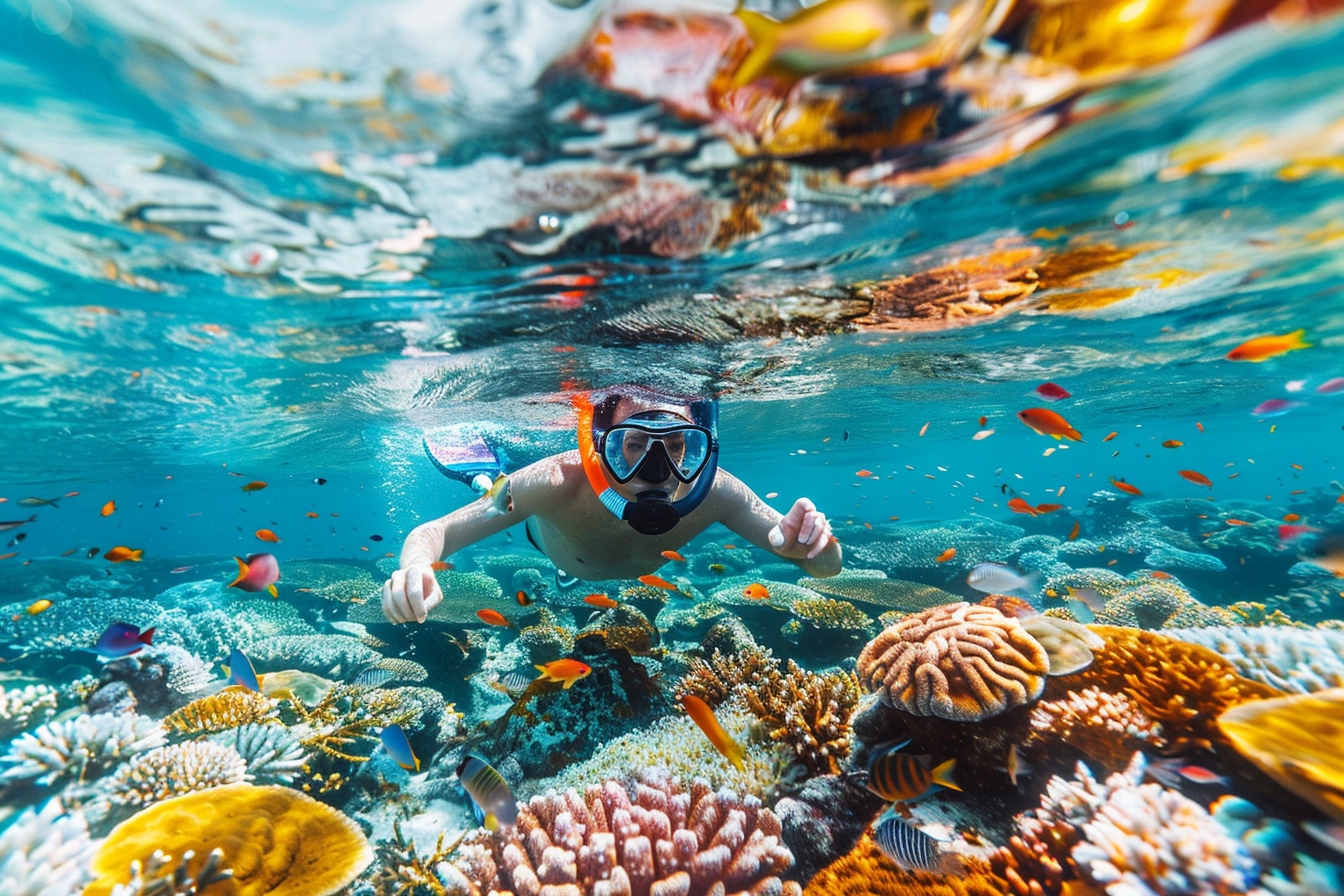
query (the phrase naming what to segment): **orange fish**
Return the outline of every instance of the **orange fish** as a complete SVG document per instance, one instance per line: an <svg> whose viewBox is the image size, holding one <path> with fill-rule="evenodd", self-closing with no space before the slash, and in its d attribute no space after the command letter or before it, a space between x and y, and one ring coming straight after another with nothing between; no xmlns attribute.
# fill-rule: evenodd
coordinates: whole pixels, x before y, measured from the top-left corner
<svg viewBox="0 0 1344 896"><path fill-rule="evenodd" d="M696 695L686 694L681 697L681 704L688 714L706 736L714 747L738 770L744 770L743 759L746 749L724 730L707 703Z"/></svg>
<svg viewBox="0 0 1344 896"><path fill-rule="evenodd" d="M320 518L320 513L310 511L305 514L309 518Z"/></svg>
<svg viewBox="0 0 1344 896"><path fill-rule="evenodd" d="M509 620L496 610L490 609L483 609L476 612L476 616L488 625L506 628L510 626Z"/></svg>
<svg viewBox="0 0 1344 896"><path fill-rule="evenodd" d="M1178 470L1180 476L1193 483L1211 488L1212 484L1211 480L1199 472L1191 470Z"/></svg>
<svg viewBox="0 0 1344 896"><path fill-rule="evenodd" d="M944 563L954 558L957 553L957 549L954 547L950 547L941 553L935 560L936 563Z"/></svg>
<svg viewBox="0 0 1344 896"><path fill-rule="evenodd" d="M533 604L535 600L526 590L518 590L515 596L518 604L525 607Z"/></svg>
<svg viewBox="0 0 1344 896"><path fill-rule="evenodd" d="M254 492L267 488L267 483L263 481L253 481L241 486L241 490L248 492Z"/></svg>
<svg viewBox="0 0 1344 896"><path fill-rule="evenodd" d="M0 556L0 561L10 559L17 556L17 552L8 552Z"/></svg>
<svg viewBox="0 0 1344 896"><path fill-rule="evenodd" d="M1155 579L1164 580L1169 580L1173 578L1171 575L1163 571L1155 570L1150 572L1150 576Z"/></svg>
<svg viewBox="0 0 1344 896"><path fill-rule="evenodd" d="M1081 434L1075 429L1059 414L1051 410L1043 408L1031 408L1018 412L1017 416L1027 426L1039 434L1051 436L1057 440L1067 438L1073 441L1082 442Z"/></svg>
<svg viewBox="0 0 1344 896"><path fill-rule="evenodd" d="M1301 519L1300 515L1293 513L1288 513L1283 516L1282 519L1285 522L1291 523L1299 521Z"/></svg>
<svg viewBox="0 0 1344 896"><path fill-rule="evenodd" d="M143 550L138 548L134 550L123 546L116 546L105 553L103 557L113 563L118 563L130 560L136 562L142 562Z"/></svg>
<svg viewBox="0 0 1344 896"><path fill-rule="evenodd" d="M1167 448L1177 448L1181 447L1185 444L1178 440L1172 439L1162 442L1162 447Z"/></svg>
<svg viewBox="0 0 1344 896"><path fill-rule="evenodd" d="M1101 440L1104 442L1108 442L1114 438L1118 435L1118 431L1113 431Z"/></svg>
<svg viewBox="0 0 1344 896"><path fill-rule="evenodd" d="M1016 513L1025 514L1036 516L1038 512L1028 502L1021 498L1016 497L1008 500L1008 505L1009 509Z"/></svg>
<svg viewBox="0 0 1344 896"><path fill-rule="evenodd" d="M280 543L281 540L272 530L263 528L256 530L255 535L258 539L272 543Z"/></svg>
<svg viewBox="0 0 1344 896"><path fill-rule="evenodd" d="M556 682L563 682L564 689L568 689L577 681L590 675L592 671L591 667L577 660L566 658L535 666L542 674L538 679Z"/></svg>
<svg viewBox="0 0 1344 896"><path fill-rule="evenodd" d="M721 546L727 550L732 550L737 549L737 545L732 543L725 543Z"/></svg>
<svg viewBox="0 0 1344 896"><path fill-rule="evenodd" d="M927 758L897 751L893 749L876 756L869 766L867 788L885 799L894 802L915 800L927 793L937 784L957 790L961 789L952 777L956 760L951 758L934 768L930 768Z"/></svg>
<svg viewBox="0 0 1344 896"><path fill-rule="evenodd" d="M1080 532L1080 523L1076 521L1067 537L1068 542L1076 539Z"/></svg>
<svg viewBox="0 0 1344 896"><path fill-rule="evenodd" d="M650 574L638 577L638 581L648 586L673 591L678 591L677 586L658 576Z"/></svg>
<svg viewBox="0 0 1344 896"><path fill-rule="evenodd" d="M1202 424L1203 423L1197 422L1196 421L1196 426L1199 432L1203 434L1204 430Z"/></svg>
<svg viewBox="0 0 1344 896"><path fill-rule="evenodd" d="M1271 335L1252 338L1233 349L1225 356L1228 360L1258 362L1293 351L1307 348L1312 346L1302 341L1306 330L1300 329L1291 333L1280 336Z"/></svg>
<svg viewBox="0 0 1344 896"><path fill-rule="evenodd" d="M110 500L100 509L100 516L107 517L113 514L117 509L114 500Z"/></svg>
<svg viewBox="0 0 1344 896"><path fill-rule="evenodd" d="M590 594L583 599L586 604L603 609L614 609L620 606L618 602L612 599L605 594Z"/></svg>
<svg viewBox="0 0 1344 896"><path fill-rule="evenodd" d="M1122 480L1121 481L1113 477L1108 481L1116 488L1126 493L1138 496L1143 494L1141 490L1134 486Z"/></svg>
<svg viewBox="0 0 1344 896"><path fill-rule="evenodd" d="M670 561L682 562L686 562L686 558L678 552L674 550L666 550L661 552L661 556Z"/></svg>
<svg viewBox="0 0 1344 896"><path fill-rule="evenodd" d="M430 564L431 569L435 571L446 571L455 569L455 565L450 562L444 561L435 561Z"/></svg>
<svg viewBox="0 0 1344 896"><path fill-rule="evenodd" d="M1230 518L1224 521L1229 525L1236 526L1240 526L1251 525L1251 523L1243 520Z"/></svg>
<svg viewBox="0 0 1344 896"><path fill-rule="evenodd" d="M1054 503L1043 503L1037 505L1035 509L1038 514L1047 514L1059 511L1065 505Z"/></svg>
<svg viewBox="0 0 1344 896"><path fill-rule="evenodd" d="M987 417L983 415L978 418L978 426L984 427L987 423Z"/></svg>
<svg viewBox="0 0 1344 896"><path fill-rule="evenodd" d="M872 477L874 474L870 471L865 469L861 469L856 471L855 475L859 477L866 478Z"/></svg>
<svg viewBox="0 0 1344 896"><path fill-rule="evenodd" d="M747 598L754 600L764 600L769 599L770 593L767 587L759 583L752 583L744 588L743 593Z"/></svg>

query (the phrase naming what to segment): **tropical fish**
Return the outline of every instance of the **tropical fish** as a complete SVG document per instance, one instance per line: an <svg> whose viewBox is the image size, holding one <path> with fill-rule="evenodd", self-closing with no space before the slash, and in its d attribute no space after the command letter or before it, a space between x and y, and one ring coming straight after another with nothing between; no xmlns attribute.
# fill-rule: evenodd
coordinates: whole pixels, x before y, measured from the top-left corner
<svg viewBox="0 0 1344 896"><path fill-rule="evenodd" d="M26 539L27 534L23 532L19 532L16 536L7 543L6 547L14 547Z"/></svg>
<svg viewBox="0 0 1344 896"><path fill-rule="evenodd" d="M477 611L475 615L483 622L488 625L507 628L511 624L507 618L497 611L492 609L482 609Z"/></svg>
<svg viewBox="0 0 1344 896"><path fill-rule="evenodd" d="M1317 533L1321 531L1319 528L1308 525L1295 525L1281 524L1278 528L1278 536L1281 549L1302 536L1308 534Z"/></svg>
<svg viewBox="0 0 1344 896"><path fill-rule="evenodd" d="M1319 843L1339 854L1344 854L1344 825L1335 822L1305 821L1300 824L1304 831Z"/></svg>
<svg viewBox="0 0 1344 896"><path fill-rule="evenodd" d="M1287 523L1295 523L1301 519L1300 515L1295 513L1288 513L1283 516L1282 520Z"/></svg>
<svg viewBox="0 0 1344 896"><path fill-rule="evenodd" d="M1036 387L1035 392L1042 397L1048 400L1059 400L1071 397L1070 393L1062 387L1052 382L1047 382Z"/></svg>
<svg viewBox="0 0 1344 896"><path fill-rule="evenodd" d="M431 569L435 571L446 571L455 569L455 565L451 562L441 561L435 561L429 564Z"/></svg>
<svg viewBox="0 0 1344 896"><path fill-rule="evenodd" d="M620 606L618 602L612 599L605 594L590 594L583 599L586 604L603 609L614 609Z"/></svg>
<svg viewBox="0 0 1344 896"><path fill-rule="evenodd" d="M985 561L975 565L968 574L966 582L973 588L986 594L1010 594L1014 592L1027 592L1034 597L1038 585L1039 573L1034 573L1024 576L1008 565L991 561Z"/></svg>
<svg viewBox="0 0 1344 896"><path fill-rule="evenodd" d="M170 570L170 574L182 574L187 572L196 567L194 564L192 565L188 565L176 567Z"/></svg>
<svg viewBox="0 0 1344 896"><path fill-rule="evenodd" d="M855 476L862 478L870 478L874 476L873 472L866 469L861 469L855 472Z"/></svg>
<svg viewBox="0 0 1344 896"><path fill-rule="evenodd" d="M1127 483L1122 479L1117 479L1112 476L1109 480L1112 486L1123 492L1133 495L1139 496L1143 494L1141 490L1131 484Z"/></svg>
<svg viewBox="0 0 1344 896"><path fill-rule="evenodd" d="M142 632L139 627L128 623L113 622L97 640L93 649L99 656L110 659L132 655L142 650L145 645L152 645L152 639L155 629L151 628Z"/></svg>
<svg viewBox="0 0 1344 896"><path fill-rule="evenodd" d="M1212 482L1205 476L1197 471L1189 470L1178 470L1180 476L1193 483L1211 488Z"/></svg>
<svg viewBox="0 0 1344 896"><path fill-rule="evenodd" d="M1112 432L1102 439L1102 442L1108 442L1115 438L1118 434L1117 430Z"/></svg>
<svg viewBox="0 0 1344 896"><path fill-rule="evenodd" d="M0 532L9 531L36 521L37 519L35 514L25 520L20 520L4 521L0 522Z"/></svg>
<svg viewBox="0 0 1344 896"><path fill-rule="evenodd" d="M511 482L507 474L500 473L494 479L490 486L483 495L481 499L489 502L494 513L501 514L512 512L514 505L511 490Z"/></svg>
<svg viewBox="0 0 1344 896"><path fill-rule="evenodd" d="M1037 505L1035 509L1037 514L1047 514L1059 511L1065 506L1057 503L1043 503Z"/></svg>
<svg viewBox="0 0 1344 896"><path fill-rule="evenodd" d="M532 680L530 677L518 672L512 672L507 674L500 679L500 683L506 692L512 696L516 696L521 694L526 691Z"/></svg>
<svg viewBox="0 0 1344 896"><path fill-rule="evenodd" d="M51 600L43 598L36 601L26 608L26 613L31 616L37 615L50 608L54 604Z"/></svg>
<svg viewBox="0 0 1344 896"><path fill-rule="evenodd" d="M927 26L931 7L921 0L826 0L800 11L782 22L744 8L735 13L746 28L753 47L733 74L731 85L735 88L748 84L769 68L781 69L798 77L854 65L895 53L922 47L935 37Z"/></svg>
<svg viewBox="0 0 1344 896"><path fill-rule="evenodd" d="M994 429L983 429L978 431L972 436L972 440L982 440L996 433Z"/></svg>
<svg viewBox="0 0 1344 896"><path fill-rule="evenodd" d="M228 665L228 675L231 683L255 692L261 692L260 680L255 671L250 661L240 649L235 647L231 653Z"/></svg>
<svg viewBox="0 0 1344 896"><path fill-rule="evenodd" d="M722 574L726 572L727 568L724 564L718 563L710 563L708 569L716 574Z"/></svg>
<svg viewBox="0 0 1344 896"><path fill-rule="evenodd" d="M360 672L351 683L359 687L373 689L379 688L391 681L396 677L393 673L385 669L371 668Z"/></svg>
<svg viewBox="0 0 1344 896"><path fill-rule="evenodd" d="M1298 402L1285 399L1274 398L1266 400L1255 407L1250 413L1255 416L1266 417L1280 416L1296 408L1304 406L1303 402Z"/></svg>
<svg viewBox="0 0 1344 896"><path fill-rule="evenodd" d="M240 487L242 491L249 492L255 492L266 488L268 484L263 481L252 481Z"/></svg>
<svg viewBox="0 0 1344 896"><path fill-rule="evenodd" d="M239 567L237 577L225 587L240 589L247 592L268 591L273 598L278 598L278 591L274 585L281 575L277 560L273 554L267 553L250 554L245 561L237 556L233 558Z"/></svg>
<svg viewBox="0 0 1344 896"><path fill-rule="evenodd" d="M319 513L311 511L305 513L307 518L315 519L320 517Z"/></svg>
<svg viewBox="0 0 1344 896"><path fill-rule="evenodd" d="M272 543L280 543L281 539L272 530L263 528L255 531L255 536L260 540Z"/></svg>
<svg viewBox="0 0 1344 896"><path fill-rule="evenodd" d="M59 509L57 502L61 497L50 499L46 499L35 497L23 497L16 502L21 506L29 507L48 506Z"/></svg>
<svg viewBox="0 0 1344 896"><path fill-rule="evenodd" d="M1162 447L1172 449L1181 447L1185 444L1181 441L1173 439L1170 439L1162 442Z"/></svg>
<svg viewBox="0 0 1344 896"><path fill-rule="evenodd" d="M86 553L86 558L91 559L98 555L101 549L97 547L90 547Z"/></svg>
<svg viewBox="0 0 1344 896"><path fill-rule="evenodd" d="M874 829L873 836L874 841L882 852L900 867L908 870L941 871L947 866L948 857L940 853L936 840L897 815L893 808L889 808L879 819Z"/></svg>
<svg viewBox="0 0 1344 896"><path fill-rule="evenodd" d="M1185 759L1178 757L1150 760L1143 771L1159 782L1169 787L1178 788L1182 780L1201 785L1216 785L1227 786L1231 783L1228 778L1199 765L1188 763Z"/></svg>
<svg viewBox="0 0 1344 896"><path fill-rule="evenodd" d="M1008 501L1008 505L1009 509L1016 513L1031 515L1036 517L1037 513L1035 508L1022 498L1014 497Z"/></svg>
<svg viewBox="0 0 1344 896"><path fill-rule="evenodd" d="M638 577L638 581L648 586L673 591L678 591L677 586L658 576L650 574Z"/></svg>
<svg viewBox="0 0 1344 896"><path fill-rule="evenodd" d="M745 748L728 734L721 726L708 704L700 698L691 694L684 694L680 700L681 704L691 718L706 736L714 747L738 770L743 770L744 766L742 761L745 754Z"/></svg>
<svg viewBox="0 0 1344 896"><path fill-rule="evenodd" d="M1229 518L1225 520L1226 525L1237 526L1253 525L1250 522L1233 518Z"/></svg>
<svg viewBox="0 0 1344 896"><path fill-rule="evenodd" d="M421 763L411 747L407 736L403 728L395 723L383 727L380 733L380 739L389 756L400 766L408 771L419 772Z"/></svg>
<svg viewBox="0 0 1344 896"><path fill-rule="evenodd" d="M954 547L949 547L940 554L935 560L935 562L940 564L949 561L955 557L957 553L957 549Z"/></svg>
<svg viewBox="0 0 1344 896"><path fill-rule="evenodd" d="M113 514L117 509L114 500L109 500L100 510L100 515L103 517L107 517Z"/></svg>
<svg viewBox="0 0 1344 896"><path fill-rule="evenodd" d="M4 560L11 559L16 556L18 556L18 552L8 552L0 556L0 560Z"/></svg>
<svg viewBox="0 0 1344 896"><path fill-rule="evenodd" d="M104 554L104 558L113 563L119 563L129 560L135 562L142 562L143 554L143 549L133 549L123 546L116 546Z"/></svg>
<svg viewBox="0 0 1344 896"><path fill-rule="evenodd" d="M568 689L577 681L590 675L592 671L591 667L577 660L566 658L539 665L534 666L542 675L538 677L546 681L563 682L564 689Z"/></svg>
<svg viewBox="0 0 1344 896"><path fill-rule="evenodd" d="M1027 426L1037 433L1050 436L1058 440L1065 438L1079 442L1083 441L1081 434L1068 423L1062 416L1051 410L1042 408L1029 408L1019 412L1017 416Z"/></svg>
<svg viewBox="0 0 1344 896"><path fill-rule="evenodd" d="M1314 391L1320 394L1333 394L1344 391L1344 377L1337 377L1328 380L1316 387Z"/></svg>
<svg viewBox="0 0 1344 896"><path fill-rule="evenodd" d="M1080 532L1080 523L1076 521L1075 522L1070 532L1067 537L1068 541L1076 540Z"/></svg>
<svg viewBox="0 0 1344 896"><path fill-rule="evenodd" d="M1019 776L1027 775L1031 773L1031 768L1021 761L1015 742L1009 746L1006 761L1005 770L1008 774L1013 787L1017 785Z"/></svg>
<svg viewBox="0 0 1344 896"><path fill-rule="evenodd" d="M754 600L766 600L770 598L770 593L767 587L759 583L751 583L744 588L743 593L745 597Z"/></svg>
<svg viewBox="0 0 1344 896"><path fill-rule="evenodd" d="M962 790L952 777L956 760L950 759L931 769L927 757L917 756L892 749L874 756L868 767L867 788L884 799L894 802L910 802L925 796L938 785L957 790Z"/></svg>
<svg viewBox="0 0 1344 896"><path fill-rule="evenodd" d="M1300 557L1304 561L1330 571L1337 576L1344 577L1344 535L1332 534L1318 538L1308 555Z"/></svg>
<svg viewBox="0 0 1344 896"><path fill-rule="evenodd" d="M978 425L983 428L987 423L988 418L982 414L978 419Z"/></svg>
<svg viewBox="0 0 1344 896"><path fill-rule="evenodd" d="M661 556L670 561L686 562L686 558L678 552L674 550L666 550L661 552Z"/></svg>
<svg viewBox="0 0 1344 896"><path fill-rule="evenodd" d="M526 607L531 605L536 601L526 590L518 590L515 596L517 603L521 606Z"/></svg>
<svg viewBox="0 0 1344 896"><path fill-rule="evenodd" d="M1284 354L1290 351L1307 348L1311 346L1301 340L1306 330L1300 329L1291 333L1280 336L1271 335L1252 338L1235 347L1225 356L1228 360L1258 362Z"/></svg>
<svg viewBox="0 0 1344 896"><path fill-rule="evenodd" d="M476 753L468 753L458 766L456 772L460 782L469 795L484 827L492 832L501 826L511 826L516 823L518 815L517 804L506 782L498 772Z"/></svg>
<svg viewBox="0 0 1344 896"><path fill-rule="evenodd" d="M1170 580L1173 578L1170 574L1160 570L1155 570L1150 572L1150 577L1161 580Z"/></svg>

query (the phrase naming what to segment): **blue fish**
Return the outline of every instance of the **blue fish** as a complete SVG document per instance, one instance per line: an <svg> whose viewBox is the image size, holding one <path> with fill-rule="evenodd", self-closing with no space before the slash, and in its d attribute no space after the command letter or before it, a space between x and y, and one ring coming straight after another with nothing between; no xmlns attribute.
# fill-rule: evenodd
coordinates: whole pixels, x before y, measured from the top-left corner
<svg viewBox="0 0 1344 896"><path fill-rule="evenodd" d="M517 822L518 813L517 805L506 782L500 774L481 757L474 753L469 753L458 766L457 775L462 785L472 799L477 816L487 830L494 831L502 825L511 826Z"/></svg>
<svg viewBox="0 0 1344 896"><path fill-rule="evenodd" d="M142 633L138 626L121 622L114 622L104 631L95 644L93 650L99 656L110 659L132 655L142 650L145 645L152 645L152 639L155 629L151 628Z"/></svg>
<svg viewBox="0 0 1344 896"><path fill-rule="evenodd" d="M259 679L250 661L240 649L234 648L231 654L228 666L229 674L229 680L234 684L239 685L251 691L260 692L261 688Z"/></svg>
<svg viewBox="0 0 1344 896"><path fill-rule="evenodd" d="M393 724L383 727L380 736L383 746L391 758L404 769L416 772L420 771L420 759L414 754L405 731L400 725Z"/></svg>
<svg viewBox="0 0 1344 896"><path fill-rule="evenodd" d="M908 870L941 871L942 862L937 843L933 838L896 815L893 810L888 809L879 819L874 831L874 839L880 850L900 867Z"/></svg>

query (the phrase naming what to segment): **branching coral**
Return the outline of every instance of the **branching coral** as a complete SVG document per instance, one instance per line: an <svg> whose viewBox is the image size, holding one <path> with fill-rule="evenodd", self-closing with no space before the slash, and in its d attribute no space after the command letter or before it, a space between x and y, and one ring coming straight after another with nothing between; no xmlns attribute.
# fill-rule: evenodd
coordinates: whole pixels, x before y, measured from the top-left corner
<svg viewBox="0 0 1344 896"><path fill-rule="evenodd" d="M1070 691L1057 699L1042 699L1030 709L1031 732L1023 746L1028 749L1061 741L1080 751L1090 759L1111 767L1124 765L1141 746L1160 749L1165 745L1160 725L1152 721L1123 694L1109 694L1094 688L1086 688L1079 691Z"/></svg>
<svg viewBox="0 0 1344 896"><path fill-rule="evenodd" d="M283 787L234 784L176 797L153 805L117 826L101 846L91 868L97 877L83 896L112 896L116 887L129 883L134 861L146 868L157 852L183 857L190 850L195 860L184 863L184 873L198 878L216 848L224 854L223 864L232 871L231 892L238 896L330 896L349 884L372 861L372 850L358 826L340 812L296 791Z"/></svg>
<svg viewBox="0 0 1344 896"><path fill-rule="evenodd" d="M862 632L872 625L872 619L848 601L829 597L818 596L799 598L791 602L790 609L795 617L805 621L814 629L832 632Z"/></svg>
<svg viewBox="0 0 1344 896"><path fill-rule="evenodd" d="M778 675L778 662L769 651L752 644L730 654L715 649L708 660L696 659L675 688L675 695L678 699L687 694L699 697L712 707L718 706L743 686L754 687L760 682L773 681Z"/></svg>
<svg viewBox="0 0 1344 896"><path fill-rule="evenodd" d="M462 836L446 845L441 831L433 850L427 855L422 855L416 848L414 841L405 839L399 821L393 821L394 840L379 844L376 851L380 869L373 875L371 883L377 896L398 896L418 892L423 888L435 896L445 896L471 893L471 885L463 873L446 861L462 842Z"/></svg>
<svg viewBox="0 0 1344 896"><path fill-rule="evenodd" d="M289 730L279 725L263 724L248 724L217 733L211 737L211 741L234 750L245 761L247 774L254 783L264 784L268 783L287 784L300 772L308 757L302 746Z"/></svg>
<svg viewBox="0 0 1344 896"><path fill-rule="evenodd" d="M396 691L367 691L356 686L342 684L335 687L316 704L310 707L297 700L288 701L299 721L294 730L304 748L351 762L367 762L370 756L351 753L350 748L358 742L376 742L377 738L374 729L394 724L407 725L419 718L421 706L417 703L408 704Z"/></svg>
<svg viewBox="0 0 1344 896"><path fill-rule="evenodd" d="M693 782L688 788L651 774L629 791L615 780L589 788L582 798L575 791L537 796L520 808L517 826L476 841L455 864L480 889L529 896L611 896L635 893L690 896L713 894L775 893L790 896L802 894L799 885L778 877L793 865L792 853L781 843L779 821L752 796L741 800L729 790L715 792L704 782Z"/></svg>
<svg viewBox="0 0 1344 896"><path fill-rule="evenodd" d="M146 861L134 860L131 864L131 877L129 881L114 888L111 896L199 896L205 889L232 880L232 870L223 867L224 859L222 850L214 849L195 874L190 870L195 863L195 853L189 849L178 859L157 850Z"/></svg>
<svg viewBox="0 0 1344 896"><path fill-rule="evenodd" d="M13 765L0 776L4 780L33 778L40 784L49 785L58 779L68 777L82 783L95 777L134 754L163 745L166 733L157 721L130 713L110 715L81 715L74 718L45 724L33 732L24 734L11 743L8 754L0 759Z"/></svg>
<svg viewBox="0 0 1344 896"><path fill-rule="evenodd" d="M858 678L865 689L878 691L884 702L913 714L962 721L977 721L1036 700L1044 687L1050 664L1045 649L1015 620L993 608L959 603L934 608L911 616L884 630L861 651L857 666Z"/></svg>
<svg viewBox="0 0 1344 896"><path fill-rule="evenodd" d="M215 732L250 724L278 723L279 702L256 692L237 687L233 687L194 701L168 715L163 721L166 726L180 733L192 734Z"/></svg>
<svg viewBox="0 0 1344 896"><path fill-rule="evenodd" d="M114 803L141 806L191 792L244 781L248 765L232 747L206 741L175 744L157 748L141 754L120 767L109 783L110 798Z"/></svg>
<svg viewBox="0 0 1344 896"><path fill-rule="evenodd" d="M19 688L8 688L0 687L0 739L8 738L34 724L46 721L55 713L59 693L53 688L39 684L32 684Z"/></svg>
<svg viewBox="0 0 1344 896"><path fill-rule="evenodd" d="M77 892L88 879L87 867L93 850L84 816L78 812L66 814L58 800L52 799L38 809L28 808L0 834L0 892L6 896L63 896Z"/></svg>

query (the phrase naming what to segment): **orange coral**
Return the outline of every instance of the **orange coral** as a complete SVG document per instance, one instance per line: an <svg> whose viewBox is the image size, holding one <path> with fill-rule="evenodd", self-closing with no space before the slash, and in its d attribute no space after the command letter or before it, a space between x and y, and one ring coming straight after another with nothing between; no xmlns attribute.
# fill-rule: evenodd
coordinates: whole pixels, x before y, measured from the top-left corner
<svg viewBox="0 0 1344 896"><path fill-rule="evenodd" d="M195 700L170 714L164 720L165 725L179 732L192 733L218 732L248 724L278 724L278 702L257 692L235 687Z"/></svg>
<svg viewBox="0 0 1344 896"><path fill-rule="evenodd" d="M193 850L189 873L201 870L213 849L222 850L224 866L233 872L230 879L211 885L211 894L227 896L330 896L352 882L373 859L372 849L357 825L342 813L294 790L285 787L233 784L170 799L150 807L117 826L99 850L91 869L98 878L85 889L84 896L109 896L117 885L130 881L132 862L148 863L157 850L176 857Z"/></svg>
<svg viewBox="0 0 1344 896"><path fill-rule="evenodd" d="M1011 891L1008 882L994 873L986 862L969 858L964 859L965 871L957 875L942 875L902 869L880 851L869 834L865 834L852 850L815 874L803 892L803 896L1000 896Z"/></svg>

